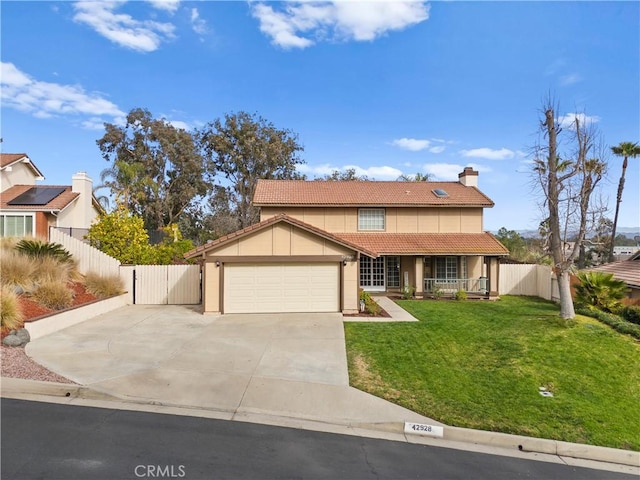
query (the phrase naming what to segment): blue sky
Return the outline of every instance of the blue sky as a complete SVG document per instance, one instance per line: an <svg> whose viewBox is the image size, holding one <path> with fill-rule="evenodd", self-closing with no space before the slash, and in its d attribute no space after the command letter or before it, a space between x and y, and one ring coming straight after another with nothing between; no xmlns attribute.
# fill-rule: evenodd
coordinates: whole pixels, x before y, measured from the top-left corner
<svg viewBox="0 0 640 480"><path fill-rule="evenodd" d="M583 114L599 128L607 145L640 140L640 3L634 2L232 2L170 1L56 2L2 2L2 150L6 153L26 152L44 173L48 184L69 184L73 172L85 171L96 180L107 165L94 142L103 135L102 122L119 122L130 109L141 106L183 128L197 128L231 111L256 112L279 127L294 130L305 148L303 172L311 177L350 167L379 180L394 179L402 173L428 172L441 180L454 180L466 164L480 170L479 186L497 205L485 213L485 230L535 228L542 218L532 189L528 153L536 141L541 104L550 91L560 105L559 115ZM622 228L640 226L640 159L630 160L619 224ZM610 172L601 193L613 211L622 159L609 157Z"/></svg>

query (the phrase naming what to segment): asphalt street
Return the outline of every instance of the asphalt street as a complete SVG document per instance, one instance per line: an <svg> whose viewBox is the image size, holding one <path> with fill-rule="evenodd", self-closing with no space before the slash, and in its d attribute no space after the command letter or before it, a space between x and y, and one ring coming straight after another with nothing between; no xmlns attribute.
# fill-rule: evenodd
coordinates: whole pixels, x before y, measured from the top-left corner
<svg viewBox="0 0 640 480"><path fill-rule="evenodd" d="M246 423L150 413L1 399L1 471L3 480L54 479L108 480L151 478L220 479L467 479L507 480L520 479L596 480L637 479L633 476L572 466L390 441Z"/></svg>

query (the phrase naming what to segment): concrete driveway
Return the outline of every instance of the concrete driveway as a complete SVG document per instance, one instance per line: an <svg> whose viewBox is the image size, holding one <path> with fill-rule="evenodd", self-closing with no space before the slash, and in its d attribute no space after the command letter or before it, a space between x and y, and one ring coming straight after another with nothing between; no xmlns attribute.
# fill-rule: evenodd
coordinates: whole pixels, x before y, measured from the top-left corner
<svg viewBox="0 0 640 480"><path fill-rule="evenodd" d="M255 413L324 421L346 424L410 421L438 424L432 420L348 386L348 377L342 314L282 314L203 316L194 308L179 306L128 306L34 341L27 345L26 351L35 361L72 380L93 389L128 399L169 405L220 410L237 414Z"/></svg>

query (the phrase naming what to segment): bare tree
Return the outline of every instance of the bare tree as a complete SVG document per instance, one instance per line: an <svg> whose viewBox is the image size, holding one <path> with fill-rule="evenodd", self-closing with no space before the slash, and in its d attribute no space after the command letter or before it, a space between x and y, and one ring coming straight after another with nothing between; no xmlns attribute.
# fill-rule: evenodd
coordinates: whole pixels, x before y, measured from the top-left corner
<svg viewBox="0 0 640 480"><path fill-rule="evenodd" d="M548 225L550 252L553 258L554 270L557 276L560 297L561 317L566 319L573 318L575 314L570 289L570 271L584 241L590 216L590 198L606 171L605 150L595 126L586 122L587 116L575 115L564 131L555 115L556 108L551 100L544 104L544 118L541 123L541 132L546 141L540 143L535 147L534 170L537 185L543 196L543 204L548 213ZM573 248L567 249L565 245L570 235L575 241Z"/></svg>

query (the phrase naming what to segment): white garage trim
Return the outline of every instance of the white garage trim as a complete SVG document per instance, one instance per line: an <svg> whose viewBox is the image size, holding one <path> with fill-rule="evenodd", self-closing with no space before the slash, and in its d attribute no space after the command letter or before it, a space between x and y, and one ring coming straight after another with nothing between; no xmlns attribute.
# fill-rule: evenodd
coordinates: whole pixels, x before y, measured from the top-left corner
<svg viewBox="0 0 640 480"><path fill-rule="evenodd" d="M293 312L340 312L340 264L335 262L325 263L237 263L224 265L223 280L223 313L270 313Z"/></svg>

